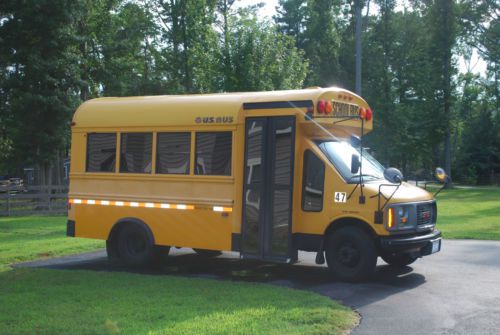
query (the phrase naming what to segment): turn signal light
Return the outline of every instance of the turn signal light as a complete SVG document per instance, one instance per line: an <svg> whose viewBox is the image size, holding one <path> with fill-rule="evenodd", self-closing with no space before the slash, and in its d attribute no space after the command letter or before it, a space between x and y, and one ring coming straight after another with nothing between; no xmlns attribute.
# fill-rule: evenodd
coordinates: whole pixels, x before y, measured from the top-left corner
<svg viewBox="0 0 500 335"><path fill-rule="evenodd" d="M361 107L359 110L359 116L361 119L365 119L366 117L366 109L365 109Z"/></svg>
<svg viewBox="0 0 500 335"><path fill-rule="evenodd" d="M331 101L327 101L325 105L325 110L326 114L331 114L333 111L333 103Z"/></svg>
<svg viewBox="0 0 500 335"><path fill-rule="evenodd" d="M389 229L394 227L394 209L389 207L388 212L387 226Z"/></svg>

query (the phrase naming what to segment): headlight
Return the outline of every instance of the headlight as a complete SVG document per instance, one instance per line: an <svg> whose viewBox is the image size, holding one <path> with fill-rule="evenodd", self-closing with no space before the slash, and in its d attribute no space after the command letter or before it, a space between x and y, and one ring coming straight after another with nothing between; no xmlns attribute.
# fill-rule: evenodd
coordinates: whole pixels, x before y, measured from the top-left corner
<svg viewBox="0 0 500 335"><path fill-rule="evenodd" d="M390 231L404 230L413 228L416 222L412 218L412 206L394 206L387 209L386 222L386 229Z"/></svg>

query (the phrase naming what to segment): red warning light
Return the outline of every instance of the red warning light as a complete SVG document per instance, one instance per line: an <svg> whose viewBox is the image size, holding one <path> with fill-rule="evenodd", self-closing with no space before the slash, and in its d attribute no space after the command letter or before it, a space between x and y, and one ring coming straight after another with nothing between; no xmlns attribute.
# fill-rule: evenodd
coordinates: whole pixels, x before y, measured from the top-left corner
<svg viewBox="0 0 500 335"><path fill-rule="evenodd" d="M365 117L367 121L370 121L372 119L373 115L373 114L372 110L368 108L366 111L366 115Z"/></svg>
<svg viewBox="0 0 500 335"><path fill-rule="evenodd" d="M326 101L324 100L319 100L317 104L317 109L318 113L322 114L325 113L326 107Z"/></svg>

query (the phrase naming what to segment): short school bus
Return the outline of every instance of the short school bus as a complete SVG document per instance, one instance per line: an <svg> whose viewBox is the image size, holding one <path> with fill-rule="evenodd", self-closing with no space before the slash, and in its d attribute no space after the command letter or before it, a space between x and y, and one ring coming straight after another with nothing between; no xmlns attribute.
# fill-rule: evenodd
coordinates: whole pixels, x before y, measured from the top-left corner
<svg viewBox="0 0 500 335"><path fill-rule="evenodd" d="M371 155L352 145L349 140L352 135L360 136L372 130L373 118L371 109L361 97L340 88L313 88L301 90L203 95L102 98L87 101L76 110L72 124L71 167L67 235L106 240L108 255L134 265L146 262L158 255L168 253L170 246L192 248L205 255L216 255L218 251L238 251L242 258L292 263L298 260L298 250L317 252L316 263L324 263L324 255L331 271L342 279L361 279L374 271L378 255L391 265L404 265L440 249L440 232L435 229L437 215L434 197L424 190L405 183L391 182L384 178L384 169ZM354 166L360 162L361 170Z"/></svg>

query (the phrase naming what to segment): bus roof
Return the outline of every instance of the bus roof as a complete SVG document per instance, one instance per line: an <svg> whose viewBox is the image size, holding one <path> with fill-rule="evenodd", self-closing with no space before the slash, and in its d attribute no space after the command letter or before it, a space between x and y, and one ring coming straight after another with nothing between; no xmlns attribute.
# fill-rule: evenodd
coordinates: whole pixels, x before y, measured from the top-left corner
<svg viewBox="0 0 500 335"><path fill-rule="evenodd" d="M244 122L241 116L244 104L250 108L259 104L259 109L265 109L266 103L272 103L269 108L277 108L284 106L278 102L311 102L310 106L315 106L317 101L322 97L326 95L333 97L337 95L347 97L361 107L369 108L367 104L362 98L347 90L335 87L325 88L314 87L309 89L257 92L228 93L210 94L150 96L136 97L111 97L92 99L82 104L77 110L73 118L73 128L117 128L126 127L197 126L201 123L209 125L236 124Z"/></svg>

